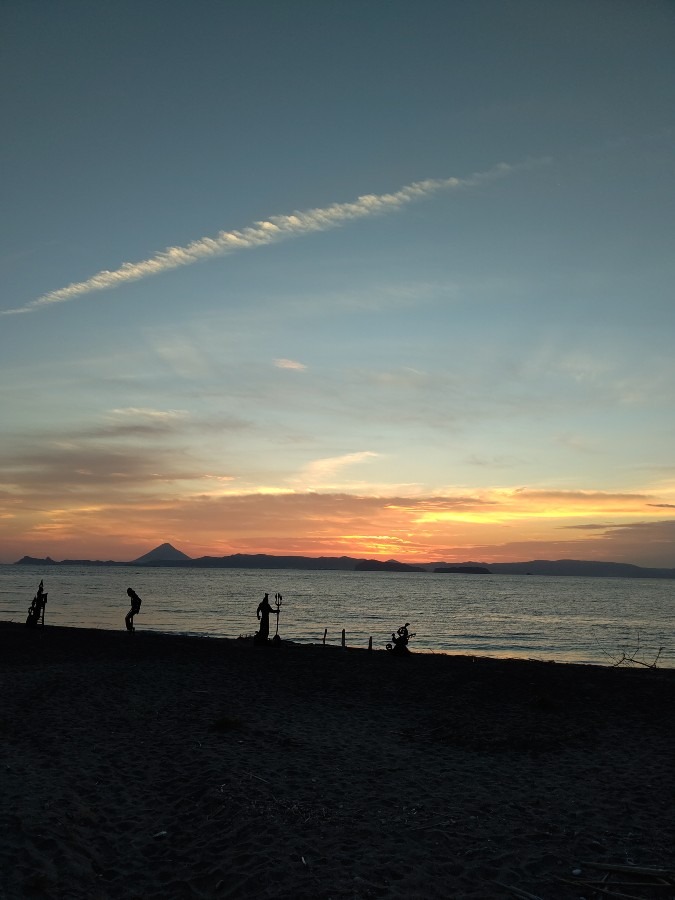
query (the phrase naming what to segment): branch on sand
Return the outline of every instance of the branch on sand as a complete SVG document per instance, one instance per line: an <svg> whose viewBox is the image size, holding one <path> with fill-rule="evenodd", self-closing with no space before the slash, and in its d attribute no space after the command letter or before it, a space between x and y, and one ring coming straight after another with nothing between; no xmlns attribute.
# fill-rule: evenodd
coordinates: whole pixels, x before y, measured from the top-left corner
<svg viewBox="0 0 675 900"><path fill-rule="evenodd" d="M625 667L640 666L652 669L656 669L661 655L665 647L659 647L654 658L650 661L645 655L647 651L642 649L641 644L640 632L638 630L635 649L631 650L624 648L621 650L620 655L614 655L610 653L603 648L600 648L605 656L611 660L611 666L616 667L627 666Z"/></svg>

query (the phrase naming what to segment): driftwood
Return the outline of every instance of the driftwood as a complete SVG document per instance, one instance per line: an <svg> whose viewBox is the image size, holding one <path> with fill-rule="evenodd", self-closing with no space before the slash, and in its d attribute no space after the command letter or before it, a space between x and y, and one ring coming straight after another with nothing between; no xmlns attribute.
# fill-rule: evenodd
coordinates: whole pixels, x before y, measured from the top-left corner
<svg viewBox="0 0 675 900"><path fill-rule="evenodd" d="M586 888L585 895L606 898L617 898L617 900L645 900L649 897L654 897L662 891L668 891L668 898L672 897L672 892L675 885L675 868L656 867L592 862L579 862L579 866L594 870L598 873L587 878L582 876L579 870L579 877L572 878L554 875L555 882L574 886L578 891ZM508 891L511 896L525 900L542 900L542 898L521 888L495 880L492 883ZM445 823L434 823L430 831L449 836L437 826ZM638 879L626 880L629 875ZM617 876L615 881L611 876Z"/></svg>
<svg viewBox="0 0 675 900"><path fill-rule="evenodd" d="M596 885L602 884L602 882L595 883L593 882L587 882L581 879L576 881L558 876L557 880L562 883L574 885L576 888L585 887L589 888L593 893L602 895L606 897L620 898L620 900L645 900L644 896L641 897L637 895L614 891Z"/></svg>
<svg viewBox="0 0 675 900"><path fill-rule="evenodd" d="M587 888L595 895L623 900L646 900L647 896L651 897L655 896L653 892L668 891L670 896L675 884L675 869L592 862L586 861L578 865L603 872L602 877L590 878L580 877L573 879L558 876L556 880L563 883L573 885L577 888ZM641 880L625 880L628 875L636 877ZM610 879L612 875L618 876L618 880ZM640 895L633 893L636 889L641 891ZM648 893L644 893L645 888Z"/></svg>
<svg viewBox="0 0 675 900"><path fill-rule="evenodd" d="M624 651L620 659L619 659L613 663L614 668L624 665L630 665L643 666L647 668L656 669L659 658L665 647L659 647L653 662L648 662L642 659L637 658L637 651L636 651L629 655Z"/></svg>
<svg viewBox="0 0 675 900"><path fill-rule="evenodd" d="M625 873L675 879L675 868L648 867L623 864L614 864L590 862L586 861L579 864L581 866L585 866L610 872Z"/></svg>
<svg viewBox="0 0 675 900"><path fill-rule="evenodd" d="M641 666L652 669L656 669L658 664L659 659L665 647L659 647L653 660L649 662L645 657L646 651L641 648L641 642L640 633L638 630L635 649L631 650L623 648L618 656L614 655L602 648L600 648L602 652L611 662L612 667L630 666Z"/></svg>
<svg viewBox="0 0 675 900"><path fill-rule="evenodd" d="M522 900L542 900L542 898L538 895L533 894L516 887L497 881L493 881L494 884L507 890L513 896L519 898Z"/></svg>

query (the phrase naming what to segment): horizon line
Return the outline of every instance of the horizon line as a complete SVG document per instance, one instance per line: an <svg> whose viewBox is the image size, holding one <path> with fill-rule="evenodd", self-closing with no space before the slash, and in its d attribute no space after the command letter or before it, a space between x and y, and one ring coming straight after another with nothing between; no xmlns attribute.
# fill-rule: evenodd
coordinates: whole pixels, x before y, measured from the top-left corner
<svg viewBox="0 0 675 900"><path fill-rule="evenodd" d="M566 557L555 559L538 558L507 561L466 560L455 562L445 560L406 562L390 557L386 559L380 559L376 557L355 557L347 554L315 556L304 554L245 553L239 552L217 556L206 554L196 557L191 557L171 545L171 550L180 554L183 558L158 559L144 563L139 562L146 557L150 556L163 545L159 546L132 560L69 558L56 560L49 556L43 557L34 557L26 554L20 559L4 565L29 565L24 560L34 561L39 565L84 564L121 565L169 565L196 562L206 559L223 560L241 557L280 559L303 559L312 560L333 559L337 560L344 559L360 562L394 563L404 566L416 567L441 566L453 567L472 566L502 566L525 565L535 563L569 563L617 566L649 570L650 569L675 571L675 566L646 566L634 563L605 560L582 559Z"/></svg>

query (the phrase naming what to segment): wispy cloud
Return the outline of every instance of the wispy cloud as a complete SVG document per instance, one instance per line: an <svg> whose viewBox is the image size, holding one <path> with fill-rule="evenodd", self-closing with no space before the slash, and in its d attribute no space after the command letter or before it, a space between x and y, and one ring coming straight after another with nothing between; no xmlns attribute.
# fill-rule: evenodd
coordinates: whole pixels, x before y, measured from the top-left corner
<svg viewBox="0 0 675 900"><path fill-rule="evenodd" d="M333 478L346 467L358 464L370 459L378 457L377 453L370 451L360 451L340 456L315 460L309 463L303 470L301 475L293 481L306 486L315 486Z"/></svg>
<svg viewBox="0 0 675 900"><path fill-rule="evenodd" d="M305 364L289 359L282 358L274 360L274 365L279 368L286 369L302 371L302 370L306 370L307 366Z"/></svg>
<svg viewBox="0 0 675 900"><path fill-rule="evenodd" d="M47 293L17 308L0 311L0 315L27 313L54 304L66 302L93 292L117 287L174 269L216 257L338 227L349 222L395 211L412 202L424 199L444 191L475 187L500 177L504 177L518 170L551 161L545 158L513 165L501 163L486 171L475 173L465 178L428 179L405 186L393 193L364 195L351 202L332 204L326 207L294 212L289 215L276 215L240 230L221 231L214 237L203 237L183 246L170 247L147 259L132 263L125 263L114 271L102 270L90 278Z"/></svg>
<svg viewBox="0 0 675 900"><path fill-rule="evenodd" d="M163 410L147 408L129 407L125 408L118 408L110 410L112 415L122 417L130 417L136 419L144 419L170 421L187 417L190 414L184 410Z"/></svg>

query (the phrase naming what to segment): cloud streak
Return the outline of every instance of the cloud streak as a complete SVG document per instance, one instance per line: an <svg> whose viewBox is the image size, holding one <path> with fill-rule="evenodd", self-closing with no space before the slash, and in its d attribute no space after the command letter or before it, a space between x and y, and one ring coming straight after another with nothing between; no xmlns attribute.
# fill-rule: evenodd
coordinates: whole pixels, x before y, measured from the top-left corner
<svg viewBox="0 0 675 900"><path fill-rule="evenodd" d="M277 368L301 371L306 370L307 366L300 362L293 360L282 358L274 360L274 364Z"/></svg>
<svg viewBox="0 0 675 900"><path fill-rule="evenodd" d="M125 263L116 270L102 270L90 278L47 293L17 308L0 311L0 315L7 315L33 312L41 308L68 301L99 291L115 288L178 268L221 256L339 227L350 222L396 211L413 202L425 199L442 192L475 187L493 180L507 176L519 170L551 161L543 159L513 165L500 163L488 170L475 173L465 178L428 179L410 184L393 193L364 195L351 202L335 203L323 208L316 208L285 215L278 215L255 223L241 230L221 231L214 237L203 237L183 246L170 247L147 259L132 263Z"/></svg>
<svg viewBox="0 0 675 900"><path fill-rule="evenodd" d="M336 457L325 458L312 461L305 467L300 477L292 480L296 483L315 485L335 477L340 471L346 467L359 464L373 458L377 458L380 454L370 451L360 451Z"/></svg>

